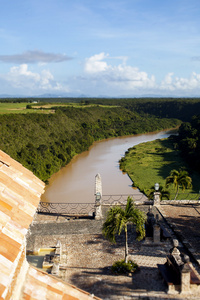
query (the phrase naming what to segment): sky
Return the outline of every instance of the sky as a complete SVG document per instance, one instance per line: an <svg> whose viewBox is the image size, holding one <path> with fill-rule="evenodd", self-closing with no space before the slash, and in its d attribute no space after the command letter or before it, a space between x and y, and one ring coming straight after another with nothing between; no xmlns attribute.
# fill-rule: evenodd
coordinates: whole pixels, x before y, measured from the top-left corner
<svg viewBox="0 0 200 300"><path fill-rule="evenodd" d="M46 94L61 96L79 96L84 95L90 97L104 96L109 97L138 97L147 95L181 97L200 96L200 0L194 0L102 0L24 0L10 1L0 0L0 95L7 94L13 96L34 96Z"/></svg>

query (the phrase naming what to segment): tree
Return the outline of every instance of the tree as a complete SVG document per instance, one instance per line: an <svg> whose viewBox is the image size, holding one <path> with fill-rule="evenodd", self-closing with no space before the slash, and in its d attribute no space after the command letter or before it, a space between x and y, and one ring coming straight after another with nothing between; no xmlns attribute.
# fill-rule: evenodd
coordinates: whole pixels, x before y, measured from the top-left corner
<svg viewBox="0 0 200 300"><path fill-rule="evenodd" d="M107 218L103 225L103 234L107 239L113 243L116 243L115 237L117 233L119 236L124 229L125 233L125 263L127 263L128 253L128 236L127 225L132 223L132 224L136 225L136 231L138 234L137 240L142 240L145 236L145 230L144 225L146 218L143 212L136 208L135 209L134 203L132 198L128 197L127 202L125 209L121 208L123 207L117 206L111 207L109 211L108 210Z"/></svg>
<svg viewBox="0 0 200 300"><path fill-rule="evenodd" d="M176 190L176 192L174 200L176 200L177 197L179 192L179 188L181 188L183 191L188 188L192 188L192 180L189 176L187 171L182 169L177 170L173 169L174 170L171 170L170 174L166 179L166 187L168 187L172 184Z"/></svg>
<svg viewBox="0 0 200 300"><path fill-rule="evenodd" d="M164 198L169 200L170 196L170 192L169 191L164 189L164 187L160 185L159 188L160 195L160 199L163 200ZM148 197L150 200L153 199L155 190L155 188L156 187L152 186L148 194Z"/></svg>

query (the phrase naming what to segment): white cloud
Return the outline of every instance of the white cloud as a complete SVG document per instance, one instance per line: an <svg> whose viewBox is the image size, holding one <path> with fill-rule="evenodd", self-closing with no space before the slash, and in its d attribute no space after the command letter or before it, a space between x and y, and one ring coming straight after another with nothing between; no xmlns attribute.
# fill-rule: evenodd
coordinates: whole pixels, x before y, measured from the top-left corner
<svg viewBox="0 0 200 300"><path fill-rule="evenodd" d="M19 66L17 66L11 67L11 68L8 74L4 76L4 79L8 82L9 82L12 87L25 90L29 89L30 90L35 91L42 90L53 91L53 90L60 91L58 90L64 91L68 91L68 89L63 87L59 83L55 81L53 76L49 70L43 70L39 73L33 72L29 70L28 71L28 66L27 64L23 64Z"/></svg>
<svg viewBox="0 0 200 300"><path fill-rule="evenodd" d="M187 78L177 77L173 78L174 73L168 73L165 78L161 83L161 84L160 88L166 90L174 91L179 90L185 91L188 90L199 90L200 86L200 74L198 74L195 72L193 72L189 78Z"/></svg>
<svg viewBox="0 0 200 300"><path fill-rule="evenodd" d="M97 89L99 93L106 93L114 95L118 95L122 94L125 95L131 93L137 95L148 93L152 94L167 95L191 95L200 92L200 74L193 72L190 77L186 78L180 77L176 77L173 72L169 72L161 82L158 81L153 74L149 75L147 72L143 71L136 67L131 66L127 64L127 57L121 56L111 57L103 52L102 53L94 55L86 59L84 69L86 76L81 80L84 80L87 87L86 81L92 90L92 86ZM113 62L117 59L122 60L120 65Z"/></svg>
<svg viewBox="0 0 200 300"><path fill-rule="evenodd" d="M7 74L0 74L1 87L2 89L1 93L20 93L32 95L43 93L55 92L60 93L68 92L81 94L85 94L91 96L103 95L112 96L138 96L148 94L152 95L175 96L189 96L198 95L200 92L200 74L193 72L189 77L177 77L174 72L170 72L160 81L152 74L150 74L134 66L128 65L126 56L110 56L104 52L91 56L85 60L84 69L85 73L80 76L71 76L66 78L66 82L58 82L54 77L51 71L41 67L38 69L32 65L31 70L27 63L11 67Z"/></svg>
<svg viewBox="0 0 200 300"><path fill-rule="evenodd" d="M137 88L151 88L155 87L155 77L153 76L149 77L147 73L139 70L138 68L126 65L127 57L121 56L113 58L122 60L122 64L117 65L113 66L105 61L107 59L113 59L109 55L102 52L91 57L86 59L85 63L85 67L84 69L86 73L90 76L90 80L101 80L105 84L119 88L129 90L133 90Z"/></svg>
<svg viewBox="0 0 200 300"><path fill-rule="evenodd" d="M96 73L100 72L105 71L108 69L108 65L107 64L103 59L105 59L109 56L108 55L102 52L102 53L94 55L89 58L86 59L85 64L85 71L88 73L93 74L91 73Z"/></svg>

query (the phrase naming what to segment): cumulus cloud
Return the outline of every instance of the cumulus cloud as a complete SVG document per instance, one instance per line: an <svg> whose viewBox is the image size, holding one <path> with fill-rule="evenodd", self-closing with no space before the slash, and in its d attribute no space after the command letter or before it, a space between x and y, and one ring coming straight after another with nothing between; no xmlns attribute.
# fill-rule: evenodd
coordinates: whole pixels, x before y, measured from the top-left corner
<svg viewBox="0 0 200 300"><path fill-rule="evenodd" d="M149 77L147 73L139 70L138 68L126 65L127 57L116 57L117 59L121 59L123 63L118 65L113 66L105 61L107 59L111 59L108 54L100 53L86 59L85 64L85 69L84 67L85 73L89 75L91 80L101 80L105 83L110 85L114 85L118 88L133 90L136 88L150 88L155 87L155 77L153 76Z"/></svg>
<svg viewBox="0 0 200 300"><path fill-rule="evenodd" d="M64 54L46 53L42 51L36 50L34 51L27 51L21 54L7 55L0 55L0 61L1 61L5 63L10 63L25 64L46 63L57 63L73 59Z"/></svg>
<svg viewBox="0 0 200 300"><path fill-rule="evenodd" d="M165 78L161 83L161 84L160 88L166 90L174 91L177 90L199 90L200 84L200 74L198 74L195 72L193 72L189 78L177 77L172 78L174 74L172 73L168 73Z"/></svg>
<svg viewBox="0 0 200 300"><path fill-rule="evenodd" d="M85 64L85 71L88 73L93 74L91 73L96 73L100 72L105 71L108 69L108 66L106 62L104 61L102 61L108 57L108 54L106 54L102 52L102 53L91 56L91 57L86 59Z"/></svg>
<svg viewBox="0 0 200 300"><path fill-rule="evenodd" d="M136 67L131 66L127 64L127 58L122 56L111 57L103 52L102 53L94 55L86 59L84 69L86 76L82 80L86 81L92 85L97 88L103 87L103 93L112 91L112 93L116 95L124 94L124 95L132 93L136 95L148 93L154 94L173 95L189 95L194 94L200 92L200 74L193 72L188 78L180 77L175 76L173 72L169 72L162 81L156 80L155 75L149 75L147 72L143 71ZM122 61L120 64L113 63L113 58L114 60L118 59ZM198 59L196 56L196 60Z"/></svg>
<svg viewBox="0 0 200 300"><path fill-rule="evenodd" d="M59 83L55 81L53 76L49 70L43 70L39 73L33 72L28 69L28 65L27 64L23 64L21 65L12 67L7 75L4 76L4 79L11 84L12 87L20 89L27 89L35 91L39 90L56 91L62 90L68 91L67 88L63 88Z"/></svg>

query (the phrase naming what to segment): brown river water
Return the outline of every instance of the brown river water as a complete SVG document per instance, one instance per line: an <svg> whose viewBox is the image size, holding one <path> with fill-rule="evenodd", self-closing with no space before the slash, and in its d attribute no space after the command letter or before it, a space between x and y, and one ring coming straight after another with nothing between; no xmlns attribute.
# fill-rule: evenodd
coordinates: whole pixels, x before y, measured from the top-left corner
<svg viewBox="0 0 200 300"><path fill-rule="evenodd" d="M176 131L172 131L167 131L138 135L113 138L96 142L86 151L74 157L71 162L50 178L49 183L45 188L45 192L42 196L41 201L53 203L94 203L95 199L94 195L95 187L95 177L98 172L101 176L102 182L102 191L103 195L120 195L125 194L129 195L140 192L132 187L132 182L127 174L123 174L119 167L119 159L124 156L126 151L131 147L144 142L152 141L156 139L165 138Z"/></svg>

